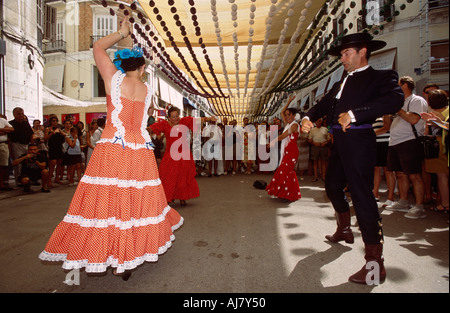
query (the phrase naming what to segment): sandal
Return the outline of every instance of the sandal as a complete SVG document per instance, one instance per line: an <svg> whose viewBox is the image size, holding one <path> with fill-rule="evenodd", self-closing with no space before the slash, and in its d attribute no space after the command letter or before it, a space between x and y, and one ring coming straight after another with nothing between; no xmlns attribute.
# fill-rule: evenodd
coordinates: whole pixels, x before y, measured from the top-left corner
<svg viewBox="0 0 450 313"><path fill-rule="evenodd" d="M441 212L448 213L449 211L449 206L445 206L445 207L441 204L437 205L436 208L435 206L433 210L436 212Z"/></svg>
<svg viewBox="0 0 450 313"><path fill-rule="evenodd" d="M312 182L317 182L318 180L317 176L316 178L315 176L312 180Z"/></svg>

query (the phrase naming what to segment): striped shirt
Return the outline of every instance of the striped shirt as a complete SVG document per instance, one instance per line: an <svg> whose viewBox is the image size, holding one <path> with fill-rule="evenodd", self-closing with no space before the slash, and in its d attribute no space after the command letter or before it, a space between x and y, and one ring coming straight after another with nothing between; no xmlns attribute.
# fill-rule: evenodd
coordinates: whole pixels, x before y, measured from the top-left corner
<svg viewBox="0 0 450 313"><path fill-rule="evenodd" d="M384 142L389 142L390 134L389 130L388 132L381 134L376 137L376 141L377 143ZM380 117L372 124L373 130L376 131L384 126L383 118L381 117Z"/></svg>

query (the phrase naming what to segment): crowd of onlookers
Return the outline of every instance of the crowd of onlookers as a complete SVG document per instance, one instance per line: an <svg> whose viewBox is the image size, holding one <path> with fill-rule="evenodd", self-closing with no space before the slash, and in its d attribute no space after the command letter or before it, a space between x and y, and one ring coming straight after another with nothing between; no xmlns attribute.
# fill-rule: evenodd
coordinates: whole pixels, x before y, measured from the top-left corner
<svg viewBox="0 0 450 313"><path fill-rule="evenodd" d="M411 77L405 76L400 78L399 83L405 95L404 107L396 115L382 116L374 122L373 128L377 136L376 163L374 170L374 195L380 206L388 210L404 212L406 217L414 219L426 217L426 208L448 213L449 203L448 178L449 173L448 160L448 132L444 125L448 128L448 94L440 89L436 84L428 84L424 87L420 96L415 94L416 84ZM269 144L268 133L259 131L260 126L278 126L278 131L281 135L284 126L279 118L275 117L271 123L265 121L253 124L256 136L256 158L250 160L246 157L252 148L247 137L244 138L244 156L240 159L233 155L233 160L226 160L224 151L226 133L225 126L239 127L236 120L229 121L225 117L218 124L222 141L222 157L216 157L209 161L203 159L196 162L199 175L211 177L230 174L234 175L239 172L248 174L261 172L260 164L265 163L260 159L258 147ZM326 119L315 121L315 126L309 134L300 133L297 140L300 155L295 166L300 181L304 181L309 176L312 182L325 180L333 136ZM422 145L418 144L420 138L429 135L437 136L440 147L439 157L434 158L424 158ZM387 201L380 200L380 186L383 180L387 186ZM207 125L204 129L203 144L211 141L210 131ZM442 122L444 127L439 127L429 118ZM243 127L250 125L247 117L242 122ZM414 197L414 203L408 203L410 194Z"/></svg>
<svg viewBox="0 0 450 313"><path fill-rule="evenodd" d="M25 192L31 191L31 186L40 186L42 192L47 193L57 184L65 184L69 186L75 186L82 176L88 163L96 144L100 140L102 131L106 120L102 118L92 121L87 131L82 121L75 123L73 116L69 115L61 123L56 115L51 115L44 126L40 120L34 120L31 126L22 108L17 107L13 111L14 119L8 122L5 116L0 116L0 191L10 191L14 189L9 183L10 175L13 175L17 187L23 187Z"/></svg>
<svg viewBox="0 0 450 313"><path fill-rule="evenodd" d="M31 126L22 108L13 109L14 120L7 121L6 116L0 116L0 129L1 167L0 191L9 191L15 189L8 183L12 174L17 187L23 187L25 191L30 191L31 186L40 186L42 192L50 192L56 183L71 186L76 185L83 175L96 144L100 139L106 120L102 118L93 120L86 128L83 122L75 123L73 115L67 115L64 121L60 121L56 115L50 115L44 126L40 120L33 120ZM269 142L269 132L259 135L259 126L266 125L267 131L272 124L278 127L278 134L283 131L282 121L275 116L270 124L266 121L253 123L256 137L256 146L251 148L255 156L254 160L248 158L249 141L246 132L244 140L245 157L241 160L234 149L233 159L225 161L225 147L222 151L222 155L209 160L202 158L196 162L197 171L199 176L216 176L241 173L250 174L255 173L261 173L259 165L266 161L259 159L258 148L261 144L265 149ZM298 142L300 157L296 168L301 180L306 176L314 175L312 181L325 178L326 165L331 137L325 124L318 120L317 127L310 135L306 134L300 134ZM159 164L165 152L165 137L152 136L155 146L155 156ZM239 127L235 119L229 121L225 116L217 125L220 130L220 136L223 147L225 143L225 126ZM202 130L202 146L209 141L210 145L214 140L214 135L207 124ZM243 119L243 126L249 125L248 117ZM234 136L240 132L236 131Z"/></svg>
<svg viewBox="0 0 450 313"><path fill-rule="evenodd" d="M51 114L45 126L38 120L34 120L31 126L22 108L17 108L13 110L14 119L8 122L4 116L0 116L0 190L7 191L13 189L8 183L10 175L13 172L16 185L29 192L31 185L40 186L42 192L49 192L55 184L76 185L83 175L96 144L100 139L106 120L102 118L92 121L87 130L83 122L74 123L73 117L69 114L64 121L60 121L56 115ZM446 93L440 90L437 85L429 84L423 90L422 96L414 95L415 83L410 77L402 77L399 82L405 94L405 112L411 111L417 113L410 115L417 119L402 127L398 116L381 116L373 125L377 138L377 163L375 169L374 194L378 201L380 197L379 187L384 178L388 188L387 201L379 204L389 210L407 212L411 210L407 195L412 191L415 199L413 219L424 217L423 207L429 205L439 211L448 211L448 150L443 140L439 159L422 159L422 174L411 174L406 171L392 171L387 168L388 149L398 148L403 152L420 158L421 151L403 151L401 143L409 140L414 132L410 128L416 129L420 136L432 133L441 137L448 133L429 121L415 115L431 112L442 121L448 120L448 98ZM282 121L276 117L269 121L256 122L252 124L254 132L242 132L244 147L244 157L238 157L235 152L232 159L225 158L225 139L227 135L226 126L238 127L236 120L223 117L213 129L208 125L202 125L202 148L206 143L208 152L222 139L222 154L212 153L211 159L196 160L197 176L211 176L260 173L268 173L261 170L260 165L265 164L258 152L267 147L269 143L269 132L260 132L260 126L278 126L278 135L283 132ZM324 181L333 137L326 119L315 122L316 127L308 134L300 133L297 140L300 155L295 166L300 182L308 178L313 182ZM165 138L152 135L155 146L155 156L159 164L165 152ZM244 127L250 125L247 117L242 122ZM256 148L248 136L255 136ZM249 151L253 152L254 158L249 158ZM149 124L153 123L154 119L150 117ZM238 130L233 135L239 134ZM395 195L399 198L396 202Z"/></svg>
<svg viewBox="0 0 450 313"><path fill-rule="evenodd" d="M378 167L384 169L388 188L388 196L385 204L386 210L405 212L405 217L416 219L426 217L426 206L439 211L448 211L449 203L449 191L448 178L449 174L448 159L448 95L435 84L428 84L424 87L420 96L414 93L416 85L413 79L407 75L400 78L399 83L404 93L405 100L403 108L396 115L384 117L382 124L382 131L378 133L378 150L381 151L387 147L388 152L381 155L387 155L387 162L377 163ZM429 158L425 157L424 150L421 144L421 137L433 135L437 138L439 152L436 157ZM375 187L378 188L380 179L379 169L377 169L375 179ZM409 203L408 196L411 192L414 197L414 205ZM394 195L397 189L399 200L394 201ZM432 122L433 120L442 122L442 127ZM381 142L386 140L386 134L389 138L388 144ZM375 189L374 193L376 197L379 190Z"/></svg>
<svg viewBox="0 0 450 313"><path fill-rule="evenodd" d="M225 117L217 124L218 128L209 128L210 125L205 125L202 129L202 145L207 144L216 144L214 137L221 141L221 155L213 156L212 160L206 160L202 156L201 160L196 162L197 166L197 171L199 175L209 177L241 173L249 175L253 173L268 173L261 169L260 165L266 162L267 155L261 156L259 152L263 151L267 154L268 146L274 135L270 131L270 126L277 126L278 136L284 131L284 126L282 120L275 116L271 122L267 121L255 122L250 124L248 118L244 118L240 126L235 119L229 120ZM317 127L309 134L300 133L298 137L297 143L299 150L299 158L296 165L296 171L302 181L308 176L313 176L312 181L314 182L320 179L325 180L326 168L329 155L329 149L331 141L331 136L325 121L321 119L316 123ZM228 132L235 136L242 136L243 148L243 152L241 156L236 152L236 146L233 150L233 158L227 158L225 154L226 150L225 143L227 135L228 137L226 126L232 127ZM237 144L238 138L233 138L233 144ZM278 162L281 157L280 153L278 153ZM254 126L250 128L246 128L246 126ZM249 137L253 136L253 142ZM215 121L209 124L216 124ZM282 146L278 145L278 150Z"/></svg>

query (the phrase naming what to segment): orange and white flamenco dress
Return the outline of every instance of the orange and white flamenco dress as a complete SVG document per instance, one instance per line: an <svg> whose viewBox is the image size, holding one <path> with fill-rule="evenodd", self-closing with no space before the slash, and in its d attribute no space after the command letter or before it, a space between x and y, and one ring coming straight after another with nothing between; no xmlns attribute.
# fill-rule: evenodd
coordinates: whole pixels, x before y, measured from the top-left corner
<svg viewBox="0 0 450 313"><path fill-rule="evenodd" d="M147 84L148 94L146 102L135 102L120 96L120 87L125 76L119 70L112 79L111 95L107 97L108 116L106 126L102 134L102 138L97 144L86 171L78 186L66 216L54 231L39 258L44 261L63 261L63 268L69 270L85 268L88 273L103 273L110 267L115 268L118 274L134 269L145 262L155 262L171 247L175 237L173 232L183 225L183 218L168 205L156 163L150 136L146 129L148 117L147 113L151 103L152 90Z"/></svg>

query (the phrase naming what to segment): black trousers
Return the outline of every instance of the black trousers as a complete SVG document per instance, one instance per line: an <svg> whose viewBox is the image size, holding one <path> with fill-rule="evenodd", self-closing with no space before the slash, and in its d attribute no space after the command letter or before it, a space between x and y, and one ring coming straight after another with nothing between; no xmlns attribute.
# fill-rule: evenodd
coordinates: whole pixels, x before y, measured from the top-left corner
<svg viewBox="0 0 450 313"><path fill-rule="evenodd" d="M331 150L331 155L327 172L325 185L327 195L336 211L340 213L346 212L350 210L348 201L346 197L344 189L348 185L349 190L364 243L369 244L378 244L383 238L381 226L381 220L377 203L373 194L374 176L374 169L376 161L376 135L372 129L357 129L353 130L349 129L345 133L341 130L334 129L333 135L334 141Z"/></svg>

